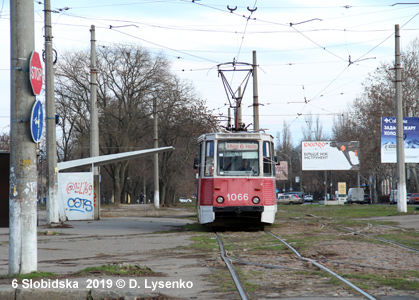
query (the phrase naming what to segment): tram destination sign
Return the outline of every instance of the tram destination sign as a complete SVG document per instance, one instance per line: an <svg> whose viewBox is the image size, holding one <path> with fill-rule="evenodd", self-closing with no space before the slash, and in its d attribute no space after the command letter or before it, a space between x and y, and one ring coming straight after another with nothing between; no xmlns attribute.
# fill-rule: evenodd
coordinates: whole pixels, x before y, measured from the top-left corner
<svg viewBox="0 0 419 300"><path fill-rule="evenodd" d="M360 145L359 141L340 142L334 141L302 141L302 169L307 171L318 170L360 170L359 157L359 151Z"/></svg>
<svg viewBox="0 0 419 300"><path fill-rule="evenodd" d="M258 148L258 144L256 143L252 143L234 142L226 142L225 145L226 150L257 150Z"/></svg>

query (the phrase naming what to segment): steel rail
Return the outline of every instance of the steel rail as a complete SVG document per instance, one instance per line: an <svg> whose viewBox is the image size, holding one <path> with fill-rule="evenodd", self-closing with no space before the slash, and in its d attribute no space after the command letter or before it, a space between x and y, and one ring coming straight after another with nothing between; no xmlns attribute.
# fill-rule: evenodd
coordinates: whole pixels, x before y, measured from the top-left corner
<svg viewBox="0 0 419 300"><path fill-rule="evenodd" d="M227 255L227 256L230 260L241 264L258 266L261 267L275 269L281 269L290 270L303 271L303 269L292 268L279 266L267 264L257 263L246 261L232 257Z"/></svg>
<svg viewBox="0 0 419 300"><path fill-rule="evenodd" d="M219 244L221 252L221 256L228 268L235 284L242 300L246 300L250 299L248 294L241 281L239 276L236 271L231 261L227 256L226 251L222 242L220 238L216 232L214 232L214 234Z"/></svg>
<svg viewBox="0 0 419 300"><path fill-rule="evenodd" d="M383 242L386 243L392 244L400 247L406 249L419 253L419 250L414 248L409 247L399 243L389 240L376 237L365 234L360 233L347 228L341 228L344 230L352 233L355 235L360 235L368 238L372 238Z"/></svg>
<svg viewBox="0 0 419 300"><path fill-rule="evenodd" d="M311 259L303 257L298 251L279 237L271 233L272 232L265 231L266 233L279 240L283 243L291 250L301 259L307 261L308 261L320 268L334 276L360 293L367 298L371 300L375 300L377 299L373 297L350 282L340 276L322 265L315 261Z"/></svg>

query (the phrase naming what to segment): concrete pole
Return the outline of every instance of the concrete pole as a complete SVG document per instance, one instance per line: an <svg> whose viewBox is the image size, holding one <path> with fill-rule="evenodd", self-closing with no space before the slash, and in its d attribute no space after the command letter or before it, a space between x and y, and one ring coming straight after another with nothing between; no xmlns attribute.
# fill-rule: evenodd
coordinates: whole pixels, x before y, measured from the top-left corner
<svg viewBox="0 0 419 300"><path fill-rule="evenodd" d="M95 26L91 25L91 59L90 82L91 97L90 106L90 156L93 157L99 156L99 133L98 116L97 93L97 67L96 65ZM94 219L99 221L100 217L100 193L99 172L98 167L93 167L94 195Z"/></svg>
<svg viewBox="0 0 419 300"><path fill-rule="evenodd" d="M45 29L45 69L46 111L46 143L47 165L47 174L46 178L47 184L47 201L46 205L47 215L47 224L58 223L59 221L58 194L57 167L57 155L56 132L55 105L53 63L52 40L51 10L50 5L50 0L45 0L44 5Z"/></svg>
<svg viewBox="0 0 419 300"><path fill-rule="evenodd" d="M155 153L154 156L154 207L159 210L159 205L160 201L159 196L159 170L158 157L158 153ZM158 125L157 104L157 100L155 97L153 100L153 105L154 131L153 137L154 139L154 148L158 148Z"/></svg>
<svg viewBox="0 0 419 300"><path fill-rule="evenodd" d="M36 206L37 182L36 143L32 142L30 131L30 123L31 109L35 101L35 97L30 89L29 68L29 59L34 48L34 6L32 0L12 0L10 4L11 70L11 79L10 144L10 173L9 196L9 275L24 274L37 271L37 223Z"/></svg>
<svg viewBox="0 0 419 300"><path fill-rule="evenodd" d="M257 66L256 51L253 51L253 115L254 131L258 131L259 129L259 112L258 93L258 87L257 70Z"/></svg>
<svg viewBox="0 0 419 300"><path fill-rule="evenodd" d="M399 213L403 212L403 213L407 212L406 195L405 165L404 145L403 114L402 98L401 75L400 48L400 39L399 26L397 23L395 26L395 60L396 82L396 124L397 168L397 176L398 180L397 193L397 207Z"/></svg>
<svg viewBox="0 0 419 300"><path fill-rule="evenodd" d="M302 165L301 156L299 157L300 161L300 183L299 181L300 185L300 189L301 193L303 191L302 178Z"/></svg>
<svg viewBox="0 0 419 300"><path fill-rule="evenodd" d="M231 128L231 109L229 106L228 111L228 128Z"/></svg>
<svg viewBox="0 0 419 300"><path fill-rule="evenodd" d="M325 171L325 179L324 186L325 184L325 189L324 193L325 192L324 198L325 204L328 199L327 198L327 171Z"/></svg>
<svg viewBox="0 0 419 300"><path fill-rule="evenodd" d="M242 94L241 87L238 88L238 93L237 110L238 128L235 129L238 130L241 126L243 122L242 119Z"/></svg>
<svg viewBox="0 0 419 300"><path fill-rule="evenodd" d="M147 204L147 196L146 181L145 172L144 170L143 177L143 193L145 201L144 203ZM146 165L144 160L143 165L143 170L147 169L146 168L145 165Z"/></svg>

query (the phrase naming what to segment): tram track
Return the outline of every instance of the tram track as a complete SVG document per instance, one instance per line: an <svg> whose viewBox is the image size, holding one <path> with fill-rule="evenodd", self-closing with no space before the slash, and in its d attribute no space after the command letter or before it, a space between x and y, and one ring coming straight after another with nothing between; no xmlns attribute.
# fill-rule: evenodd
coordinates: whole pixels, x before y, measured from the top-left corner
<svg viewBox="0 0 419 300"><path fill-rule="evenodd" d="M359 232L361 231L354 231L350 229L346 228L343 228L341 229L349 232L352 234L361 236L374 239L379 241L397 246L401 248L402 248L419 253L419 250L411 247L406 246L397 242L385 239L372 236L365 234Z"/></svg>
<svg viewBox="0 0 419 300"><path fill-rule="evenodd" d="M237 272L234 267L233 262L242 264L251 265L268 268L279 269L283 269L296 270L300 271L303 269L290 268L279 266L249 262L229 256L219 235L215 231L214 233L216 238L219 244L221 252L221 256L229 270L238 291L241 299L250 299L249 295L244 286ZM295 254L299 260L307 262L330 274L355 290L366 298L371 300L375 300L375 298L366 292L342 277L318 262L312 259L304 257L294 248L284 240L272 233L268 231L263 231L267 234L278 240L283 244Z"/></svg>
<svg viewBox="0 0 419 300"><path fill-rule="evenodd" d="M419 249L413 248L394 241L382 238L375 237L361 232L370 230L373 226L371 223L367 223L366 222L367 226L363 228L358 230L354 230L347 228L337 227L340 229L345 231L349 234L361 236L368 238L374 239L380 241L384 243L391 244L407 250L413 251L419 253ZM403 231L407 231L405 229L391 226L379 225L377 225L378 227L395 229ZM303 219L299 219L308 222L314 222L323 226L320 228L323 229L327 225L322 223L315 221ZM311 215L309 216L316 217L318 216Z"/></svg>

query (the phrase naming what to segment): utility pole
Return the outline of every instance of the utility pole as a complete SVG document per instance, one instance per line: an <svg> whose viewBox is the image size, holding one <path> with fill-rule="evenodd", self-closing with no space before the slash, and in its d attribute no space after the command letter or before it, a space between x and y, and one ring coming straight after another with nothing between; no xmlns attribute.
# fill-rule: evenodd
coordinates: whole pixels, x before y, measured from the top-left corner
<svg viewBox="0 0 419 300"><path fill-rule="evenodd" d="M47 201L46 205L47 215L47 224L58 223L59 221L58 197L57 164L56 126L55 111L54 79L52 44L52 34L51 15L50 0L45 0L44 5L45 29L45 74L46 79L45 83L46 99L46 134L47 174L46 178L47 184Z"/></svg>
<svg viewBox="0 0 419 300"><path fill-rule="evenodd" d="M327 198L327 172L325 169L324 173L325 171L324 175L325 173L325 181L324 183L325 187L324 194L325 192L324 198L325 204L328 199Z"/></svg>
<svg viewBox="0 0 419 300"><path fill-rule="evenodd" d="M241 88L239 85L238 90L238 100L236 104L237 108L237 121L238 128L237 126L236 131L238 131L242 124L242 104L241 106L242 100L242 95Z"/></svg>
<svg viewBox="0 0 419 300"><path fill-rule="evenodd" d="M159 210L159 201L160 203L159 196L159 170L158 157L158 153L155 153L154 156L154 207ZM157 100L155 97L153 100L153 108L154 128L153 133L154 143L154 148L158 148L158 125L157 104Z"/></svg>
<svg viewBox="0 0 419 300"><path fill-rule="evenodd" d="M254 131L258 131L259 129L259 112L258 93L258 87L257 70L257 66L256 51L253 51L253 115Z"/></svg>
<svg viewBox="0 0 419 300"><path fill-rule="evenodd" d="M400 48L400 39L399 26L397 23L395 26L395 57L396 87L396 135L397 157L397 176L398 180L397 191L397 207L399 213L403 212L407 212L406 195L405 165L404 144L404 137L403 113L402 98L401 75Z"/></svg>
<svg viewBox="0 0 419 300"><path fill-rule="evenodd" d="M30 89L30 80L29 59L34 48L34 2L30 0L16 0L10 2L10 36L11 46L10 53L11 57L10 72L11 79L10 144L9 224L9 275L26 274L37 270L37 216L36 212L37 198L37 167L36 144L31 140L30 125L31 110L36 98Z"/></svg>
<svg viewBox="0 0 419 300"><path fill-rule="evenodd" d="M91 24L91 58L90 81L91 100L90 103L90 156L93 157L99 156L99 135L98 116L97 93L97 74L98 70L96 65L95 26ZM98 167L93 167L94 189L94 219L99 221L100 217L100 195L99 172Z"/></svg>

